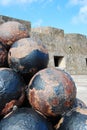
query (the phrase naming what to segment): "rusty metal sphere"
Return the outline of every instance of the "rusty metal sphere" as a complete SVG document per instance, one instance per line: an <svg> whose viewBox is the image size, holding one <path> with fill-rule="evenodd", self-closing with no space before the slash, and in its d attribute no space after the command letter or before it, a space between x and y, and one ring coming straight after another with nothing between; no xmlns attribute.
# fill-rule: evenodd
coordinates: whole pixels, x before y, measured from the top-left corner
<svg viewBox="0 0 87 130"><path fill-rule="evenodd" d="M49 59L49 55L47 50L42 44L35 41L31 38L24 38L22 39L21 39L15 42L11 47L8 54L8 62L10 67L16 71L21 73L22 74L29 74L33 75L38 71L42 69L47 67Z"/></svg>
<svg viewBox="0 0 87 130"><path fill-rule="evenodd" d="M19 106L23 103L25 95L25 90L24 92L25 88L25 85L22 79L19 74L15 72L10 68L0 68L0 116L3 115L5 115L11 111L12 111L12 110L15 105L18 106Z"/></svg>
<svg viewBox="0 0 87 130"><path fill-rule="evenodd" d="M72 108L75 101L76 95L76 87L74 82L70 75L64 71L60 69L52 68L47 68L45 69L44 69L35 74L31 80L28 86L28 98L30 103L33 108L41 112L42 113L47 116L55 116L63 114L70 110Z"/></svg>
<svg viewBox="0 0 87 130"><path fill-rule="evenodd" d="M54 130L50 122L48 122L46 118L41 115L31 108L19 108L11 114L5 118L1 120L0 125L0 129L3 130Z"/></svg>
<svg viewBox="0 0 87 130"><path fill-rule="evenodd" d="M56 130L87 130L87 108L77 108L77 109L68 113L63 117L61 118L59 122L56 126Z"/></svg>
<svg viewBox="0 0 87 130"><path fill-rule="evenodd" d="M17 40L21 39L22 38L30 36L29 35L28 29L25 27L26 26L16 21L9 21L7 22L6 22L0 25L0 40L7 48L7 46L11 46L13 43L14 42Z"/></svg>

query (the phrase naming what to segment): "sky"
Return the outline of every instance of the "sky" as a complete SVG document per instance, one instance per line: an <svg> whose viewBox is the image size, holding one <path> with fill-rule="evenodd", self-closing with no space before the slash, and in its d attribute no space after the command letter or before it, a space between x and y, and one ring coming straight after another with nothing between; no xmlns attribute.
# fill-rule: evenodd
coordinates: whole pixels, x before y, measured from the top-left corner
<svg viewBox="0 0 87 130"><path fill-rule="evenodd" d="M3 15L19 19L26 20L31 22L31 27L35 27L46 26L52 27L65 30L64 31L64 33L77 33L82 34L87 36L87 0L0 0L0 15Z"/></svg>

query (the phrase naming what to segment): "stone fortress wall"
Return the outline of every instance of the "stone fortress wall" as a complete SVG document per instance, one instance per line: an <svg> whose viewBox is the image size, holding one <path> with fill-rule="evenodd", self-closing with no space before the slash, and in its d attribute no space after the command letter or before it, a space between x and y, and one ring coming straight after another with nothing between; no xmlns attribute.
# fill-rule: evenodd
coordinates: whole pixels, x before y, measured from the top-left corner
<svg viewBox="0 0 87 130"><path fill-rule="evenodd" d="M49 27L40 27L38 28L34 28L32 29L31 27L31 37L33 37L38 40L39 39L41 40L44 45L45 43L45 45L48 49L50 58L49 65L50 66L54 66L59 67L67 71L71 74L75 74L79 75L83 74L87 74L87 37L83 35L79 34L64 34L64 31L60 29Z"/></svg>
<svg viewBox="0 0 87 130"><path fill-rule="evenodd" d="M31 23L28 21L26 21L9 17L5 16L0 16L0 24L1 24L7 21L17 21L21 22L21 23L26 25L30 33L30 37L31 37L36 40L41 40L43 44L47 47L49 54L49 65L47 66L53 67L57 67L61 68L65 70L71 74L80 75L87 75L87 37L85 35L79 34L66 34L65 35L64 30L56 28L50 27L43 27L31 28Z"/></svg>

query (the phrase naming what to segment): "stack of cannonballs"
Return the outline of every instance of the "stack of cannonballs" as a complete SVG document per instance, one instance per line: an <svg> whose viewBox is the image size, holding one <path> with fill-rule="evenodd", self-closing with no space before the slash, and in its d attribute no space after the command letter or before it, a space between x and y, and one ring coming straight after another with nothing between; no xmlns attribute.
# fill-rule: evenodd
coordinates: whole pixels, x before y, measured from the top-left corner
<svg viewBox="0 0 87 130"><path fill-rule="evenodd" d="M31 38L30 37L28 30L24 25L18 22L14 21L10 21L4 23L0 25L0 130L87 130L87 109L85 104L79 99L77 99L76 95L77 91L76 90L76 86L71 76L65 71L61 69L52 68L48 67L49 58L49 54L47 50L44 45L42 45L41 41L38 42Z"/></svg>

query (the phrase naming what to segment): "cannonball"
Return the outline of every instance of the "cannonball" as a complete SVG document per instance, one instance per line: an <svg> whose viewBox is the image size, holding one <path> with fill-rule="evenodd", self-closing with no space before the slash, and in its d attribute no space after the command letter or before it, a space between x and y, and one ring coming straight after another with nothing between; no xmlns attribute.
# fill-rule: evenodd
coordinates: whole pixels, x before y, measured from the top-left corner
<svg viewBox="0 0 87 130"><path fill-rule="evenodd" d="M7 67L8 65L7 61L8 57L8 53L6 49L3 45L1 41L0 43L0 67Z"/></svg>
<svg viewBox="0 0 87 130"><path fill-rule="evenodd" d="M12 110L14 106L18 106L18 107L23 103L25 95L24 89L25 87L25 85L22 79L19 74L13 71L12 69L8 68L0 68L0 115L3 116L7 114L11 111L12 111Z"/></svg>
<svg viewBox="0 0 87 130"><path fill-rule="evenodd" d="M79 110L79 108L86 109L87 107L85 103L80 99L76 98L75 101L74 105L73 105L72 109L69 109L71 110L67 112L63 115L59 115L55 117L52 116L48 118L48 119L54 127L55 128L56 128L61 125L58 124L60 124L63 118L61 117L66 117L64 116L68 114L69 116L69 112L70 113L78 108ZM58 130L59 130L59 129L58 128ZM65 129L64 128L64 130L65 130Z"/></svg>
<svg viewBox="0 0 87 130"><path fill-rule="evenodd" d="M63 114L70 110L72 108L75 101L76 95L76 88L75 83L70 75L66 72L60 69L52 68L47 68L38 72L34 75L30 81L29 85L28 86L28 98L30 103L33 108L39 111L45 115L49 117L50 116L55 116Z"/></svg>
<svg viewBox="0 0 87 130"><path fill-rule="evenodd" d="M22 24L16 21L9 21L7 22L6 22L0 25L0 40L7 48L13 44L13 42L14 42L22 38L29 37L29 33L28 30L25 25Z"/></svg>
<svg viewBox="0 0 87 130"><path fill-rule="evenodd" d="M61 118L57 126L56 125L56 130L87 130L87 108L77 108L77 109L68 113L63 117Z"/></svg>
<svg viewBox="0 0 87 130"><path fill-rule="evenodd" d="M20 108L18 109L11 114L5 118L1 120L0 124L0 128L3 130L53 130L51 123L48 122L45 117L44 117L38 113L34 110L30 108Z"/></svg>
<svg viewBox="0 0 87 130"><path fill-rule="evenodd" d="M33 76L35 73L42 69L47 67L49 59L49 55L47 50L44 45L41 44L41 41L40 43L35 41L31 38L24 38L22 39L21 39L15 42L11 47L8 54L8 62L10 67L17 72L18 72L24 75L27 74L29 74Z"/></svg>

